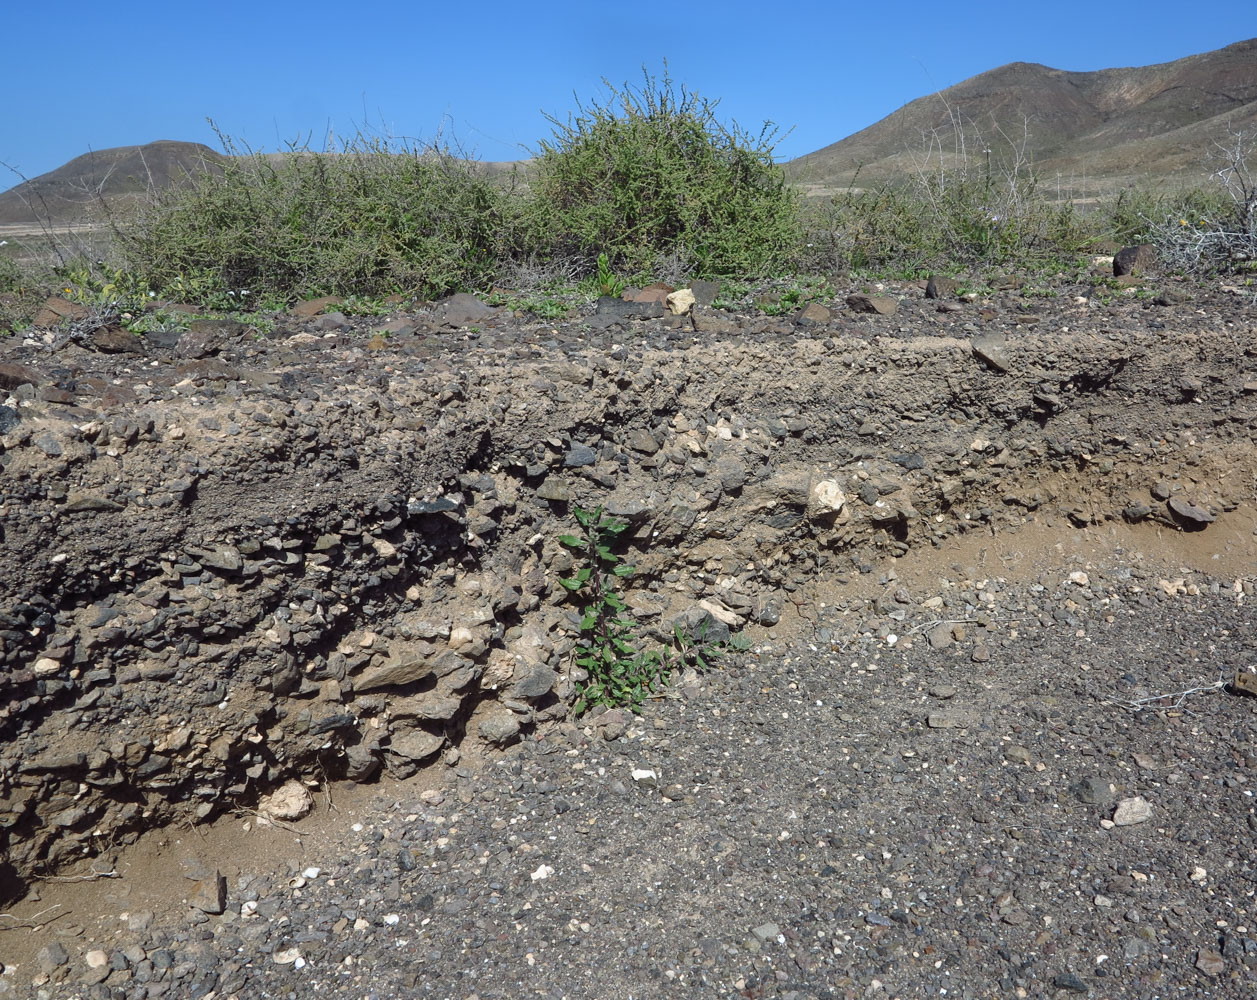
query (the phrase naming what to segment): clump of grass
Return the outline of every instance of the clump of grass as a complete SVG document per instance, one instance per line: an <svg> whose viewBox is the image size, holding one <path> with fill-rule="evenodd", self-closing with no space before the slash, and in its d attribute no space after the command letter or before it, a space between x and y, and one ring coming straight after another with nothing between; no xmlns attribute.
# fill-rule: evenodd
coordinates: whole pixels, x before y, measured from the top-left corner
<svg viewBox="0 0 1257 1000"><path fill-rule="evenodd" d="M605 101L579 104L577 113L564 121L551 117L553 137L539 144L530 209L536 252L546 259L588 273L599 254L606 253L609 266L621 274L665 276L678 271L694 276L758 277L782 271L798 251L801 233L798 197L771 158L778 131L768 123L757 136L717 118L716 103L645 73L642 88L608 86Z"/></svg>

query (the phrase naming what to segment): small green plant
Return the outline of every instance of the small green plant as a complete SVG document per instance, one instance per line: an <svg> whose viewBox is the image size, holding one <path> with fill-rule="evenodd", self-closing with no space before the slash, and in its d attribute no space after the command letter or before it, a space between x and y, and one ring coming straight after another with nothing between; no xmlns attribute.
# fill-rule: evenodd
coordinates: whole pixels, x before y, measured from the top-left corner
<svg viewBox="0 0 1257 1000"><path fill-rule="evenodd" d="M617 298L624 292L625 282L614 274L610 266L607 254L604 252L599 255L597 263L597 274L596 278L599 295Z"/></svg>
<svg viewBox="0 0 1257 1000"><path fill-rule="evenodd" d="M699 624L697 632L687 631L679 621L674 626L674 640L677 651L683 664L691 664L702 670L709 669L711 665L731 652L746 652L750 647L750 641L744 633L734 633L727 639L713 639L708 636L710 618Z"/></svg>
<svg viewBox="0 0 1257 1000"><path fill-rule="evenodd" d="M668 668L663 652L643 650L635 632L635 623L626 615L627 607L616 588L616 582L631 576L635 570L611 549L628 527L627 523L609 515L599 506L590 511L576 507L573 512L581 528L581 535L561 535L559 541L583 559L572 577L560 579L560 584L583 603L579 637L575 652L575 662L588 676L578 684L578 698L572 709L577 716L596 706L637 708L654 691Z"/></svg>
<svg viewBox="0 0 1257 1000"><path fill-rule="evenodd" d="M560 320L566 318L572 311L581 297L573 289L550 288L527 292L511 292L495 291L489 294L486 300L489 305L504 306L509 309L530 312L539 318L547 320Z"/></svg>

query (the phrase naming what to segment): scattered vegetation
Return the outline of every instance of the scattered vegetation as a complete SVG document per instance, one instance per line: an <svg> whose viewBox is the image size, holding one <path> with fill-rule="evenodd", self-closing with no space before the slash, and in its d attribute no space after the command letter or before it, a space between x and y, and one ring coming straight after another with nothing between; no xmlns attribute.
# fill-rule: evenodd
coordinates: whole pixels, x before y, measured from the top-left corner
<svg viewBox="0 0 1257 1000"><path fill-rule="evenodd" d="M716 103L646 73L640 87L607 85L605 99L582 104L539 145L535 161L508 178L495 177L439 141L421 144L360 134L334 150L319 152L297 143L284 156L255 153L220 135L228 165L152 194L137 216L115 221L110 245L73 248L48 228L42 261L0 247L0 327L19 329L49 292L66 296L140 332L179 321L154 312L154 303L181 302L228 314L276 310L313 295L340 294L349 313L378 316L398 300L421 301L459 290L481 292L492 302L557 321L596 295L619 295L627 285L719 276L723 287L716 305L784 314L830 294L824 275L911 279L930 273L961 275L974 288L995 271L1083 277L1093 253L1132 243L1154 242L1171 269L1191 275L1252 268L1257 260L1257 179L1251 170L1257 137L1237 132L1217 144L1214 189L1171 193L1129 190L1082 209L1064 192L1043 190L1020 142L1001 137L1002 155L957 126L948 153L943 136L930 136L908 182L843 193L825 203L805 206L772 158L778 131L769 122L757 135L719 120ZM1053 295L1050 283L1034 280L1026 295Z"/></svg>

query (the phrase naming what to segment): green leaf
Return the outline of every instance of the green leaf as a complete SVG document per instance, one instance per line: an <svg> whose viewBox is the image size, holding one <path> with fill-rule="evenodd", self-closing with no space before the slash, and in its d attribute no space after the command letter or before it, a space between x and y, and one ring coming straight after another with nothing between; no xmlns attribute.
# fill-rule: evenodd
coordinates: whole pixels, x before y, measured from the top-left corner
<svg viewBox="0 0 1257 1000"><path fill-rule="evenodd" d="M580 627L583 632L593 628L597 621L597 616L592 614L587 614L582 618Z"/></svg>
<svg viewBox="0 0 1257 1000"><path fill-rule="evenodd" d="M576 548L584 548L585 542L582 538L572 535L561 535L558 540L561 544Z"/></svg>
<svg viewBox="0 0 1257 1000"><path fill-rule="evenodd" d="M577 572L575 579L582 584L589 581L592 576L592 569L588 567L584 567Z"/></svg>
<svg viewBox="0 0 1257 1000"><path fill-rule="evenodd" d="M614 567L613 572L614 575L621 578L630 576L635 573L635 567L633 566L622 563Z"/></svg>
<svg viewBox="0 0 1257 1000"><path fill-rule="evenodd" d="M572 592L580 590L582 586L582 582L575 579L560 579L559 582L561 586Z"/></svg>

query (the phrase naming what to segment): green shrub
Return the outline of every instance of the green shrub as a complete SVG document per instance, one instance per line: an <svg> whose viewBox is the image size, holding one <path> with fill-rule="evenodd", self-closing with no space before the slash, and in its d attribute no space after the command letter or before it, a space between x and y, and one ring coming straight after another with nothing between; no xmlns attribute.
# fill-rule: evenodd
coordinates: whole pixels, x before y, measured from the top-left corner
<svg viewBox="0 0 1257 1000"><path fill-rule="evenodd" d="M487 284L495 268L504 216L502 190L477 172L475 165L435 145L415 149L360 135L335 153L315 153L303 148L278 157L255 154L237 156L223 174L206 174L189 183L159 192L135 223L120 230L120 247L126 266L145 276L151 287L192 298L248 290L254 297L275 296L289 300L325 293L371 296L401 291L431 296ZM227 152L237 153L226 139Z"/></svg>
<svg viewBox="0 0 1257 1000"><path fill-rule="evenodd" d="M760 276L783 270L798 251L801 234L798 198L771 157L777 130L766 124L758 137L716 119L716 104L646 73L642 89L608 87L605 103L578 104L577 114L564 122L552 117L553 137L540 143L535 169L530 216L536 253L552 263L589 274L598 255L604 252L615 271L634 276Z"/></svg>

